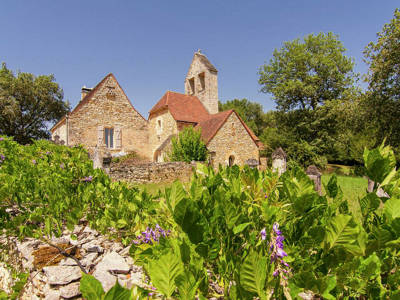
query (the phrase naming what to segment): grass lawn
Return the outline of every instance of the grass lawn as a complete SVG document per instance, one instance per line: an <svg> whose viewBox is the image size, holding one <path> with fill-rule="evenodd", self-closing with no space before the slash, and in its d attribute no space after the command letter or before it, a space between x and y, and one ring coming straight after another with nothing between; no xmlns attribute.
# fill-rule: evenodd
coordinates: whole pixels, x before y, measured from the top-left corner
<svg viewBox="0 0 400 300"><path fill-rule="evenodd" d="M353 177L349 176L337 175L337 180L340 187L343 193L343 197L347 200L349 205L349 209L357 215L361 214L360 213L360 209L358 199L362 198L366 195L366 191L368 183L367 179L360 177ZM327 184L333 174L323 174L322 177L322 183Z"/></svg>

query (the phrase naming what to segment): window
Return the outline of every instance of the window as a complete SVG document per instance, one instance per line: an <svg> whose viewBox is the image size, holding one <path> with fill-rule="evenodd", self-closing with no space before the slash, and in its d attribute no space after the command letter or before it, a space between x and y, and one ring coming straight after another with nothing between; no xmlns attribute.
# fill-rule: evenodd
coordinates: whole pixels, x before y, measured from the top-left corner
<svg viewBox="0 0 400 300"><path fill-rule="evenodd" d="M158 118L156 128L157 134L161 134L162 132L162 121L159 119Z"/></svg>
<svg viewBox="0 0 400 300"><path fill-rule="evenodd" d="M114 129L112 128L106 128L104 129L105 143L107 148L114 148Z"/></svg>
<svg viewBox="0 0 400 300"><path fill-rule="evenodd" d="M199 74L199 78L201 89L202 90L206 89L205 88L205 74L204 72Z"/></svg>
<svg viewBox="0 0 400 300"><path fill-rule="evenodd" d="M190 78L192 79L189 79L190 93L193 94L195 93L195 82L194 78Z"/></svg>

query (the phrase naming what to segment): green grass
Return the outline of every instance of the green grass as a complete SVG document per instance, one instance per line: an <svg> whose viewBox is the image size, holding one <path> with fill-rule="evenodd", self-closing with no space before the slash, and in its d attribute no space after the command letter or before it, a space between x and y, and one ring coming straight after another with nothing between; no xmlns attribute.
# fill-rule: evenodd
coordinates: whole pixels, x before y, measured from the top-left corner
<svg viewBox="0 0 400 300"><path fill-rule="evenodd" d="M366 194L367 184L368 186L368 180L362 177L353 177L349 176L337 175L337 180L340 187L343 193L343 197L348 201L350 211L352 211L356 216L360 214L359 199L363 198ZM333 174L323 174L322 177L322 183L326 185L329 181L332 175Z"/></svg>

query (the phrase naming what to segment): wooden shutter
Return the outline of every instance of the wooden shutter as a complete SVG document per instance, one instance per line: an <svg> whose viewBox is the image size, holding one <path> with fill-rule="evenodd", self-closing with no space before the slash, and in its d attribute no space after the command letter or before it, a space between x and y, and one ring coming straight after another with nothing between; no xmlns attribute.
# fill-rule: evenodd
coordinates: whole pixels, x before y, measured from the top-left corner
<svg viewBox="0 0 400 300"><path fill-rule="evenodd" d="M97 131L98 129L98 138L97 147L103 147L105 143L104 142L104 127L102 126L98 126Z"/></svg>
<svg viewBox="0 0 400 300"><path fill-rule="evenodd" d="M122 146L122 131L120 127L116 127L115 130L115 148L120 149Z"/></svg>

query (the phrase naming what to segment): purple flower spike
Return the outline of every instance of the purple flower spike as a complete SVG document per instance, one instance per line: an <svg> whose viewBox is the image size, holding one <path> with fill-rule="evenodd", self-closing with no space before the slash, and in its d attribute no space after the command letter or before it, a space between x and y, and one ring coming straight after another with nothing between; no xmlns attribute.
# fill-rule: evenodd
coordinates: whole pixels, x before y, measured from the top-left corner
<svg viewBox="0 0 400 300"><path fill-rule="evenodd" d="M63 163L61 163L60 166L61 169L64 169L65 168L65 164Z"/></svg>
<svg viewBox="0 0 400 300"><path fill-rule="evenodd" d="M265 193L265 199L269 198L268 197L267 193L266 195Z"/></svg>
<svg viewBox="0 0 400 300"><path fill-rule="evenodd" d="M0 141L3 141L5 139L2 137L0 137Z"/></svg>
<svg viewBox="0 0 400 300"><path fill-rule="evenodd" d="M263 240L267 239L266 238L266 228L263 228L260 233L262 241Z"/></svg>
<svg viewBox="0 0 400 300"><path fill-rule="evenodd" d="M33 164L36 164L36 160L34 158L32 161Z"/></svg>
<svg viewBox="0 0 400 300"><path fill-rule="evenodd" d="M270 251L270 255L271 263L274 263L275 269L272 276L277 277L278 275L280 279L280 283L283 287L288 285L287 279L289 279L284 275L290 275L291 270L289 265L282 259L289 255L283 250L284 246L283 242L285 239L282 233L279 229L279 223L274 223L271 233L270 248L269 246Z"/></svg>

